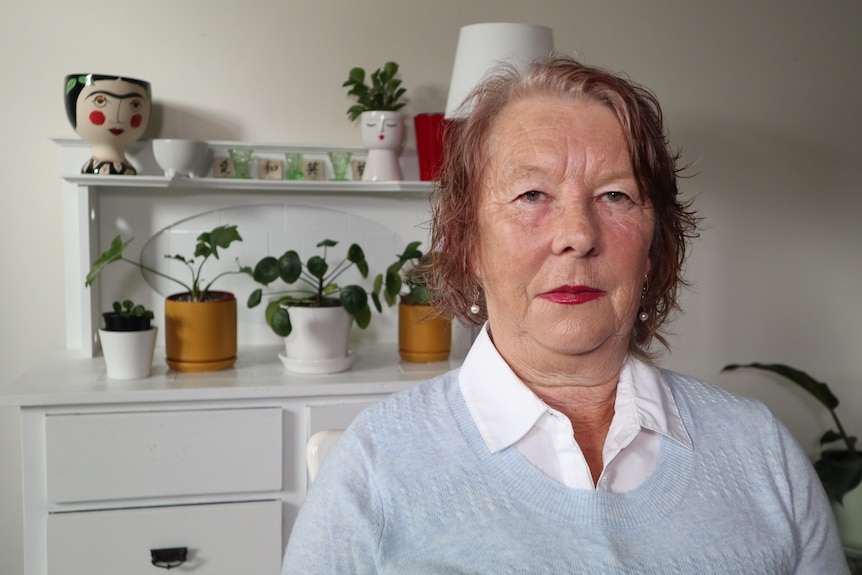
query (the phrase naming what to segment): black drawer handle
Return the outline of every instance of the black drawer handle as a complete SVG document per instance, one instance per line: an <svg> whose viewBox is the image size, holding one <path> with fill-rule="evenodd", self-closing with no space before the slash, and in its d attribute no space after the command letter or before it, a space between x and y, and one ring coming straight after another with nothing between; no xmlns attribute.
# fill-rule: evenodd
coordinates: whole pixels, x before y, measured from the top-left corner
<svg viewBox="0 0 862 575"><path fill-rule="evenodd" d="M188 548L184 547L174 548L151 549L151 561L152 565L169 570L182 564L186 561Z"/></svg>

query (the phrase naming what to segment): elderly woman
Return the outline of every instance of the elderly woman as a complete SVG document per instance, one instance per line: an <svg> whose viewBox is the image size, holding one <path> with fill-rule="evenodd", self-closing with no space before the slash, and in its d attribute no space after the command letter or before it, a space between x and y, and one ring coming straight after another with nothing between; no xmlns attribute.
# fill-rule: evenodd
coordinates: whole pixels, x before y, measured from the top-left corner
<svg viewBox="0 0 862 575"><path fill-rule="evenodd" d="M677 306L682 264L698 219L678 195L676 155L668 149L659 106L652 94L622 78L566 58L555 58L519 72L504 70L473 93L471 114L450 129L447 156L433 204L432 250L441 303L463 321L483 326L461 368L383 401L362 413L335 447L307 496L286 551L284 573L444 573L831 574L848 572L831 512L816 474L788 431L760 404L650 364L650 345Z"/></svg>

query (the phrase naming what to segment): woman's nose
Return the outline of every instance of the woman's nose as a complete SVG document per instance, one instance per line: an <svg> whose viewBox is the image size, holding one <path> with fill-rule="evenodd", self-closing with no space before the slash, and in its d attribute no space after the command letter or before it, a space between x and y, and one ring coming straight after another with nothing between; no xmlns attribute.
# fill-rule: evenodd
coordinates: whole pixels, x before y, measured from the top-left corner
<svg viewBox="0 0 862 575"><path fill-rule="evenodd" d="M578 257L590 257L596 255L600 248L600 228L597 214L593 203L589 199L579 201L566 205L556 205L553 221L554 231L553 252L558 255L572 254Z"/></svg>

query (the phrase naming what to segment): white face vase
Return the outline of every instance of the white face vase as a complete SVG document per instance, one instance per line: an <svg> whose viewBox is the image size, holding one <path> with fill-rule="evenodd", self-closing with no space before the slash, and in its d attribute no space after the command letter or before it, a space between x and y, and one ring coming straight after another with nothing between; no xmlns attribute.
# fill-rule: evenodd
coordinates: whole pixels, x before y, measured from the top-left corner
<svg viewBox="0 0 862 575"><path fill-rule="evenodd" d="M404 133L404 123L403 116L400 112L380 111L369 111L363 113L361 117L362 127L362 137L363 145L368 149L398 149L402 144Z"/></svg>
<svg viewBox="0 0 862 575"><path fill-rule="evenodd" d="M125 152L129 146L141 138L148 125L151 113L151 101L149 83L137 80L91 74L67 76L66 99L67 113L76 131L82 139L91 145L93 157L82 168L82 173L135 175L135 170L126 159Z"/></svg>

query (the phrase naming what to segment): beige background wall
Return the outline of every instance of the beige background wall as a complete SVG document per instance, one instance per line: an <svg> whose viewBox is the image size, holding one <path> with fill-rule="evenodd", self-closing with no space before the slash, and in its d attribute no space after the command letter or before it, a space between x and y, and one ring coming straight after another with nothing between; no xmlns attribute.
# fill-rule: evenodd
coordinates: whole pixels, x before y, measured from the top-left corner
<svg viewBox="0 0 862 575"><path fill-rule="evenodd" d="M693 177L682 184L705 218L705 229L690 260L689 275L696 285L686 297L687 316L677 322L672 354L663 360L664 365L767 399L811 451L823 426L805 421L820 412L808 399L756 374L718 375L727 362L759 360L789 362L833 383L845 403L841 412L855 432L862 434L862 255L862 4L859 0L793 1L776 0L709 2L682 0L424 0L298 1L292 0L152 0L145 2L46 1L6 3L0 9L0 110L5 137L0 138L0 290L0 385L18 376L50 349L64 346L63 253L58 149L48 138L73 134L62 105L63 75L75 72L121 73L150 80L157 108L149 136L359 146L359 130L344 117L349 103L341 84L350 66L376 67L390 58L399 61L411 101L407 114L443 109L458 32L461 25L485 21L520 21L551 25L559 51L623 72L654 90L663 102L672 141L682 147Z"/></svg>

